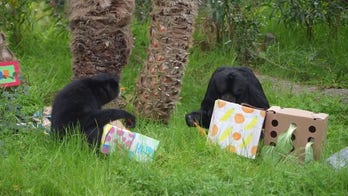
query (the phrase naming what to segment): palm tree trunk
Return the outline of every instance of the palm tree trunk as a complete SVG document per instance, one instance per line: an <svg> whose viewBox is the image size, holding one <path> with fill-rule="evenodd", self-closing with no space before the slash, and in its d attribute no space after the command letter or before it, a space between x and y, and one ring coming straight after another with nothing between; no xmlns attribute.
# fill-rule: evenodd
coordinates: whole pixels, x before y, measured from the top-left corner
<svg viewBox="0 0 348 196"><path fill-rule="evenodd" d="M191 42L194 29L195 20L198 10L198 0L153 0L153 10L151 14L152 19L152 23L150 27L150 45L149 47L147 61L137 81L136 87L135 108L142 117L165 123L168 123L171 114L179 98L185 66L188 62L189 49Z"/></svg>
<svg viewBox="0 0 348 196"><path fill-rule="evenodd" d="M127 64L131 51L133 45L132 36L130 28L130 24L135 4L134 5L134 0L70 0L68 5L69 9L69 19L71 31L71 50L73 57L73 68L74 78L77 78L94 75L101 72L108 72L120 76L123 67Z"/></svg>

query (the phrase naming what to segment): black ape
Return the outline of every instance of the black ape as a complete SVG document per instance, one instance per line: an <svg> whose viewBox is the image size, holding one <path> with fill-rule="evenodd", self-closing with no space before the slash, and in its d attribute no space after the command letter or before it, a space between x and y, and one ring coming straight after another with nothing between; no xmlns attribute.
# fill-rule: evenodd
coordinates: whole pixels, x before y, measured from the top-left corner
<svg viewBox="0 0 348 196"><path fill-rule="evenodd" d="M115 109L102 109L102 106L117 97L119 93L119 82L117 77L109 74L101 74L96 76L73 81L61 90L56 96L52 106L51 123L51 129L53 134L58 135L61 139L70 129L79 125L83 132L87 136L87 140L90 145L98 144L99 145L101 138L103 126L111 121L119 119L126 119L126 126L131 128L135 126L135 117L131 114L123 110Z"/></svg>
<svg viewBox="0 0 348 196"><path fill-rule="evenodd" d="M194 123L197 123L201 126L205 128L209 128L210 123L215 100L220 99L240 104L245 103L253 106L258 108L262 108L266 109L269 108L269 104L262 87L259 81L254 74L249 68L245 67L218 67L215 71L210 79L206 93L199 110L191 112L185 116L186 122L188 126L194 126Z"/></svg>

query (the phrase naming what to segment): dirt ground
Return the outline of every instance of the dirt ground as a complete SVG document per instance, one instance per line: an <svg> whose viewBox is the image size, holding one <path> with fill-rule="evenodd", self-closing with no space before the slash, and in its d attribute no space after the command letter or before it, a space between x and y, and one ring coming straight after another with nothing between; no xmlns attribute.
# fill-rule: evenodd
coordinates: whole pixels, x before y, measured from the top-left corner
<svg viewBox="0 0 348 196"><path fill-rule="evenodd" d="M257 74L257 76L262 83L265 82L271 82L275 85L273 85L274 90L279 91L289 90L295 93L312 92L318 93L323 95L326 96L340 97L340 101L343 103L348 103L348 89L340 89L330 88L324 89L326 88L320 88L316 86L302 85L288 81L281 79Z"/></svg>

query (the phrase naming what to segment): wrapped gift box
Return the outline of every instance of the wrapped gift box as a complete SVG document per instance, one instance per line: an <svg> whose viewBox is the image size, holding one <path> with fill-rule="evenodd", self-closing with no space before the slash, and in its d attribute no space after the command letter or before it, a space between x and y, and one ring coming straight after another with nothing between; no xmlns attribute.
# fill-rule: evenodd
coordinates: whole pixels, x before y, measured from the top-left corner
<svg viewBox="0 0 348 196"><path fill-rule="evenodd" d="M226 149L230 151L249 158L255 158L257 152L261 131L265 116L265 111L233 103L218 99L215 103L211 121L208 134L208 138L215 143L217 143L221 148Z"/></svg>
<svg viewBox="0 0 348 196"><path fill-rule="evenodd" d="M141 162L146 162L152 160L157 149L159 145L159 141L136 132L132 132L125 129L121 122L116 121L109 124L105 125L103 129L103 133L101 141L100 151L105 154L109 154L113 152L117 149L123 150L127 150L129 152L129 156L134 159Z"/></svg>
<svg viewBox="0 0 348 196"><path fill-rule="evenodd" d="M319 160L323 145L326 139L326 133L328 122L328 114L320 113L315 113L308 111L298 109L290 108L282 108L278 106L273 106L268 109L265 121L265 135L264 139L265 145L276 145L278 136L289 128L290 124L292 123L296 124L296 128L297 127L292 136L293 150L299 157L302 161L304 158L305 146L310 141L314 142L312 146L313 147L314 159Z"/></svg>
<svg viewBox="0 0 348 196"><path fill-rule="evenodd" d="M130 149L130 148L135 136L135 134L129 131L124 128L120 128L119 126L114 126L110 124L106 124L103 129L103 133L101 141L101 152L105 154L109 154L114 151L115 151L116 148L121 149Z"/></svg>
<svg viewBox="0 0 348 196"><path fill-rule="evenodd" d="M0 62L0 85L4 87L16 86L20 85L19 74L19 62L17 61L10 61L8 62Z"/></svg>
<svg viewBox="0 0 348 196"><path fill-rule="evenodd" d="M135 137L131 145L130 150L130 157L135 158L135 160L142 162L144 162L151 161L153 158L156 150L157 150L159 143L159 141L154 139L138 133L134 133L135 135Z"/></svg>

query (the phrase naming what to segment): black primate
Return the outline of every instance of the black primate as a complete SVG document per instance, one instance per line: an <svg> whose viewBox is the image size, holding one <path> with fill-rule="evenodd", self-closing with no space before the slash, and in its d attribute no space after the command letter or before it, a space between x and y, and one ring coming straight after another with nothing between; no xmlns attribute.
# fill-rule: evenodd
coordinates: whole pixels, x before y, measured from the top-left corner
<svg viewBox="0 0 348 196"><path fill-rule="evenodd" d="M206 93L199 110L186 114L185 118L188 126L192 126L196 123L205 128L209 128L215 100L220 99L240 104L245 103L258 108L268 109L269 105L268 101L263 91L263 89L259 81L254 74L249 68L245 67L218 67L215 71L210 79Z"/></svg>
<svg viewBox="0 0 348 196"><path fill-rule="evenodd" d="M81 79L73 81L62 89L55 97L52 108L51 121L51 129L53 134L57 135L61 138L71 129L79 126L81 130L87 137L87 141L90 145L99 144L102 136L103 126L111 121L119 119L125 119L127 127L131 128L135 126L135 117L126 111L118 109L102 109L102 106L111 101L119 95L119 82L118 77L110 74L100 74L93 77Z"/></svg>

